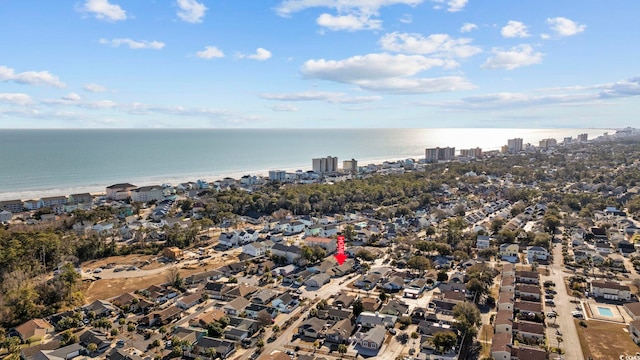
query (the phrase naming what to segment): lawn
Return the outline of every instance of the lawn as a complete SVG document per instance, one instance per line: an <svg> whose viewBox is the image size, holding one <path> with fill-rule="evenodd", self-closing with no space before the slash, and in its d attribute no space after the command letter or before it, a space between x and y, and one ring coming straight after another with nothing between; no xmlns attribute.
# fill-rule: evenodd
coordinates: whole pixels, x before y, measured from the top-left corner
<svg viewBox="0 0 640 360"><path fill-rule="evenodd" d="M622 355L635 355L640 349L631 339L629 333L625 331L626 327L625 325L607 322L591 320L586 322L588 327L583 327L579 325L579 321L575 319L575 325L577 329L583 354L586 359L618 359Z"/></svg>

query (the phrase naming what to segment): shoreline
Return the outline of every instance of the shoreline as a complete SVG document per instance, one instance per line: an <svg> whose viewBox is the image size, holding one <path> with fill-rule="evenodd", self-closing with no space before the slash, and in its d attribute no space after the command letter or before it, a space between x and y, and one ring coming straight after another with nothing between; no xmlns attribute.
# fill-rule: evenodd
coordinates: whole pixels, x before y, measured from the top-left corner
<svg viewBox="0 0 640 360"><path fill-rule="evenodd" d="M167 183L175 186L182 182L196 181L200 179L205 180L210 183L229 177L238 180L245 175L268 177L269 170L283 170L287 172L294 172L298 170L306 171L310 170L307 165L304 166L284 166L279 168L263 169L248 171L237 171L218 174L195 173L180 175L155 176L136 179L123 179L117 182L79 186L60 187L47 189L39 189L5 192L0 192L0 201L17 200L26 201L45 197L60 196L68 196L72 194L87 193L94 195L106 194L106 187L118 183L130 183L138 187L142 186L159 185ZM413 156L366 160L357 160L361 167L370 164L374 164L379 165L387 161L391 162L400 160L411 159L419 159L421 155Z"/></svg>

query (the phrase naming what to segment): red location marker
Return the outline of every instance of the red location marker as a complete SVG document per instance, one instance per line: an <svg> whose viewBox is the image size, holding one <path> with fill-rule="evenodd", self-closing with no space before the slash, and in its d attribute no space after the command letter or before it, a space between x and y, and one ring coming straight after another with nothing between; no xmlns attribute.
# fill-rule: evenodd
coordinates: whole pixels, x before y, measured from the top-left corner
<svg viewBox="0 0 640 360"><path fill-rule="evenodd" d="M335 257L339 265L343 264L347 258L347 257L344 253L344 243L345 237L342 235L338 235L337 238L337 253Z"/></svg>

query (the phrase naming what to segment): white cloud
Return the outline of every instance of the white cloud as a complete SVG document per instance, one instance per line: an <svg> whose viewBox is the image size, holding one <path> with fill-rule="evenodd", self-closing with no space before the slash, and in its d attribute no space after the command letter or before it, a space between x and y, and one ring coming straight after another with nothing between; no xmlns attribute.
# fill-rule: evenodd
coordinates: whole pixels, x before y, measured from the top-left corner
<svg viewBox="0 0 640 360"><path fill-rule="evenodd" d="M335 15L324 13L319 16L316 21L318 25L322 26L334 31L343 30L351 31L360 30L371 30L380 29L382 25L382 20L378 19L380 8L387 6L402 4L414 7L426 0L283 0L276 9L277 14L284 17L290 16L294 13L302 11L310 8L325 8L334 9L337 13Z"/></svg>
<svg viewBox="0 0 640 360"><path fill-rule="evenodd" d="M62 97L63 100L72 101L80 101L81 99L81 97L76 93L72 92Z"/></svg>
<svg viewBox="0 0 640 360"><path fill-rule="evenodd" d="M534 52L533 48L530 45L524 44L512 48L509 50L503 50L495 48L492 50L493 56L487 59L487 60L482 66L482 68L491 69L501 69L512 70L522 66L525 66L542 63L543 54L539 52Z"/></svg>
<svg viewBox="0 0 640 360"><path fill-rule="evenodd" d="M370 18L369 16L362 16L364 15L356 16L351 14L349 15L340 15L336 16L324 13L318 17L316 21L318 25L322 26L334 31L338 31L345 30L350 31L380 29L383 21Z"/></svg>
<svg viewBox="0 0 640 360"><path fill-rule="evenodd" d="M273 104L275 105L271 105L268 107L274 111L281 112L293 112L298 111L298 108L294 106L291 104Z"/></svg>
<svg viewBox="0 0 640 360"><path fill-rule="evenodd" d="M360 80L383 79L395 77L411 76L434 67L444 67L451 68L459 65L454 61L427 57L419 55L405 55L401 54L393 55L386 53L380 53L378 54L369 54L362 56L355 56L342 60L328 60L322 59L306 61L301 70L302 74L306 77L333 81L343 83L353 83Z"/></svg>
<svg viewBox="0 0 640 360"><path fill-rule="evenodd" d="M320 7L335 9L339 12L344 13L355 12L363 14L377 14L381 7L402 4L413 6L420 4L425 0L285 0L275 9L279 16L289 16L294 13L302 11L309 8Z"/></svg>
<svg viewBox="0 0 640 360"><path fill-rule="evenodd" d="M93 83L89 83L84 86L83 89L88 92L95 93L108 92L109 90L105 87L101 85Z"/></svg>
<svg viewBox="0 0 640 360"><path fill-rule="evenodd" d="M527 27L524 23L517 21L510 20L506 26L502 27L501 32L502 36L506 38L523 38L531 36L528 32Z"/></svg>
<svg viewBox="0 0 640 360"><path fill-rule="evenodd" d="M30 96L26 94L22 93L0 93L0 103L7 103L13 105L17 105L24 106L32 104L32 100Z"/></svg>
<svg viewBox="0 0 640 360"><path fill-rule="evenodd" d="M127 38L120 38L109 40L104 38L99 40L100 44L110 45L114 47L118 47L122 45L126 45L132 49L150 49L159 50L165 47L165 43L157 41L138 41Z"/></svg>
<svg viewBox="0 0 640 360"><path fill-rule="evenodd" d="M322 101L330 103L349 104L366 103L378 101L383 98L379 96L362 96L350 97L343 93L337 92L307 91L308 92L290 93L265 93L260 95L260 97L267 100L284 101L293 101L297 102L302 101Z"/></svg>
<svg viewBox="0 0 640 360"><path fill-rule="evenodd" d="M268 59L272 57L272 53L269 51L263 48L258 48L257 50L256 48L256 53L254 54L247 55L239 53L235 57L242 58L252 59L254 60L263 61Z"/></svg>
<svg viewBox="0 0 640 360"><path fill-rule="evenodd" d="M39 85L48 85L60 88L67 86L62 82L60 81L58 77L53 75L47 71L28 71L16 74L14 69L4 66L0 66L0 82L12 81L20 84Z"/></svg>
<svg viewBox="0 0 640 360"><path fill-rule="evenodd" d="M544 33L540 35L541 39L546 40L550 39L552 37L548 34Z"/></svg>
<svg viewBox="0 0 640 360"><path fill-rule="evenodd" d="M437 56L464 58L472 56L482 52L480 48L475 46L469 45L472 40L468 38L463 38L455 39L446 34L433 34L426 37L420 34L412 34L395 32L384 35L379 41L383 50L390 51L417 54L433 54Z"/></svg>
<svg viewBox="0 0 640 360"><path fill-rule="evenodd" d="M476 96L438 103L422 103L428 105L446 108L475 110L484 109L525 108L534 106L577 105L583 106L601 104L611 99L640 96L640 76L628 79L611 83L582 86L574 86L534 90L535 93L543 92L547 93L552 92L555 94L535 95L520 93L503 92Z"/></svg>
<svg viewBox="0 0 640 360"><path fill-rule="evenodd" d="M460 28L460 32L463 33L465 33L470 32L477 29L479 27L475 24L471 23L466 23Z"/></svg>
<svg viewBox="0 0 640 360"><path fill-rule="evenodd" d="M305 77L356 85L361 89L370 91L395 94L419 94L473 89L475 87L464 78L455 76L436 78L413 78L413 76L423 71L436 67L451 68L455 67L459 64L452 60L426 57L421 55L391 55L383 52L382 54L370 54L363 56L356 56L342 60L308 60L300 70Z"/></svg>
<svg viewBox="0 0 640 360"><path fill-rule="evenodd" d="M582 32L586 29L586 25L579 24L567 18L561 17L556 17L554 18L548 18L547 23L554 32L559 36L563 37L572 36Z"/></svg>
<svg viewBox="0 0 640 360"><path fill-rule="evenodd" d="M126 11L122 9L119 5L110 3L108 0L86 0L85 4L79 9L82 11L92 13L97 19L109 21L119 21L127 19Z"/></svg>
<svg viewBox="0 0 640 360"><path fill-rule="evenodd" d="M409 24L413 22L413 18L412 18L411 14L404 14L399 20L400 22L405 24Z"/></svg>
<svg viewBox="0 0 640 360"><path fill-rule="evenodd" d="M196 53L196 56L203 59L207 59L222 58L225 56L223 52L216 47L214 46L206 46L205 49Z"/></svg>
<svg viewBox="0 0 640 360"><path fill-rule="evenodd" d="M450 12L457 12L463 10L466 5L468 1L469 0L430 0L435 3L437 4L433 7L436 9L441 9L442 7L441 3L442 4L446 4L447 6L447 11Z"/></svg>
<svg viewBox="0 0 640 360"><path fill-rule="evenodd" d="M362 89L379 92L394 94L422 94L457 91L475 89L474 85L464 78L456 76L448 76L450 77L430 78L397 78L369 81L361 81L357 83Z"/></svg>
<svg viewBox="0 0 640 360"><path fill-rule="evenodd" d="M186 22L193 23L200 23L202 22L206 12L208 10L206 6L202 3L200 3L195 0L177 0L177 5L179 9L176 15L181 19Z"/></svg>

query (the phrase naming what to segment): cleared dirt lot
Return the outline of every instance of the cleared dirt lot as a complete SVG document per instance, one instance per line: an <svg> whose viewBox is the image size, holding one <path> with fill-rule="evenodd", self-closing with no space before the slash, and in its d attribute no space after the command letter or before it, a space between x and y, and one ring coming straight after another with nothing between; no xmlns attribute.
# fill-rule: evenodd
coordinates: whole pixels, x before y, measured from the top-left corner
<svg viewBox="0 0 640 360"><path fill-rule="evenodd" d="M114 264L114 269L123 266L137 266L142 270L136 271L123 271L118 273L119 276L115 278L106 278L90 282L85 291L85 302L90 303L97 299L107 299L121 294L125 292L131 292L142 289L154 284L159 284L167 282L170 269L178 267L179 273L183 278L193 274L213 269L238 261L237 252L223 257L221 254L217 254L212 257L201 262L203 266L196 264L187 264L183 262L176 264L165 265L154 260L157 256L137 255L133 255L112 257L88 262L83 264L83 269L94 269L100 267L104 267L110 264ZM143 265L145 261L150 261L150 265ZM104 273L88 274L98 276ZM102 272L111 272L114 270L109 269Z"/></svg>
<svg viewBox="0 0 640 360"><path fill-rule="evenodd" d="M618 359L622 355L635 355L640 349L631 339L629 334L626 330L626 325L600 321L586 321L587 327L580 326L578 320L575 320L575 325L577 329L583 353L585 358L600 359ZM572 351L568 348L567 351Z"/></svg>

